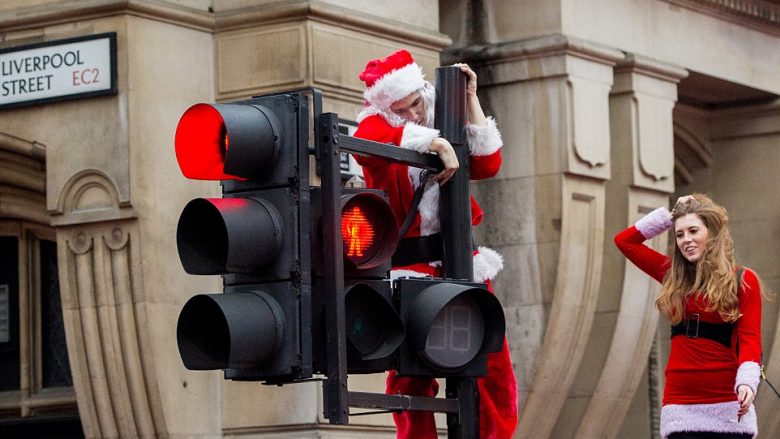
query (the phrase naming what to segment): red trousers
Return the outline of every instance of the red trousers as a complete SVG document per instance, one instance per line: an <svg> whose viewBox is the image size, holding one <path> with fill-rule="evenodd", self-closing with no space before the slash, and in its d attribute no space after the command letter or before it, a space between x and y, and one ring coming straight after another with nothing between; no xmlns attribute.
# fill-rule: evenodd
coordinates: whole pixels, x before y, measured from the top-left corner
<svg viewBox="0 0 780 439"><path fill-rule="evenodd" d="M476 379L479 393L480 439L508 439L512 437L518 421L517 386L506 339L500 352L488 354L488 373L486 377ZM405 411L392 414L396 426L398 439L438 439L433 413L422 411ZM422 378L400 377L394 371L390 371L386 383L386 393L433 397L438 393L438 384L434 379Z"/></svg>

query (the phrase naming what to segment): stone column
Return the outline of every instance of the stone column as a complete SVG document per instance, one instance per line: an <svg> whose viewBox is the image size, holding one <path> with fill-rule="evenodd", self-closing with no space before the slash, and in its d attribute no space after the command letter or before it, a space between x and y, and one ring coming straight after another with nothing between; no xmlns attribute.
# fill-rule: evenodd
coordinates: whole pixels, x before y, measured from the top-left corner
<svg viewBox="0 0 780 439"><path fill-rule="evenodd" d="M612 239L614 235L657 207L668 206L670 193L674 192L674 142L672 112L677 96L676 83L688 74L685 70L630 54L615 67L613 88L610 99L610 114L612 149L612 177L606 186L607 199L605 224L608 232L605 237L604 273L597 312L597 322L591 335L588 358L581 366L581 393L587 404L574 437L616 437L647 367L649 352L655 337L658 315L655 305L659 284L625 259L614 246ZM650 247L665 253L667 249L667 234L663 233L649 242ZM639 419L650 420L650 412L661 407L648 407L648 400L639 405L650 410ZM645 428L633 427L632 436L642 431L651 432L652 425Z"/></svg>
<svg viewBox="0 0 780 439"><path fill-rule="evenodd" d="M585 350L598 298L601 275L604 233L605 185L610 176L609 92L612 85L612 66L624 56L621 52L562 35L549 36L499 45L471 48L448 54L451 59L464 59L478 68L481 91L487 112L495 115L504 137L504 165L497 178L476 184L474 192L486 212L485 222L478 230L479 240L503 253L506 268L497 278L495 290L505 306L509 340L519 384L520 420L516 438L541 438L550 436L565 403Z"/></svg>

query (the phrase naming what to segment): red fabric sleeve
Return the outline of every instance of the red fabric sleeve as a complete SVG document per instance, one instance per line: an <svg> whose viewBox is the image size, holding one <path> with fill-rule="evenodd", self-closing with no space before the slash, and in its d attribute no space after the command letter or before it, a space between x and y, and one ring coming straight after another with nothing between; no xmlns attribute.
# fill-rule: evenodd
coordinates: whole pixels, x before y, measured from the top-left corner
<svg viewBox="0 0 780 439"><path fill-rule="evenodd" d="M738 363L741 364L748 361L752 361L761 364L761 355L762 351L761 342L761 294L757 276L752 270L746 268L742 274L744 286L740 288L739 295L739 308L742 315L737 322Z"/></svg>
<svg viewBox="0 0 780 439"><path fill-rule="evenodd" d="M470 179L475 180L487 179L495 176L498 172L502 163L501 149L489 155L478 156L470 155Z"/></svg>
<svg viewBox="0 0 780 439"><path fill-rule="evenodd" d="M381 143L388 143L396 146L400 145L403 134L403 127L392 127L380 116L376 115L372 115L361 121L353 137L361 138ZM358 164L365 168L369 168L369 173L377 168L387 166L390 162L384 159L371 156L367 156L353 155Z"/></svg>
<svg viewBox="0 0 780 439"><path fill-rule="evenodd" d="M616 235L613 240L618 249L637 267L660 283L663 279L670 266L670 260L667 256L652 249L644 244L645 240L644 236L637 230L635 226L631 226Z"/></svg>

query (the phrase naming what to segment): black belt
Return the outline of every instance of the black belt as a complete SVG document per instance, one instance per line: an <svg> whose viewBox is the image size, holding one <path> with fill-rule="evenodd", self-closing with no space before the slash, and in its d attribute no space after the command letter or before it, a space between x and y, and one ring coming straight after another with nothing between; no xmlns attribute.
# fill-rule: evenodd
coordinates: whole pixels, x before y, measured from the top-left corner
<svg viewBox="0 0 780 439"><path fill-rule="evenodd" d="M731 340L734 324L732 323L711 323L700 321L699 314L688 314L683 322L672 326L671 331L671 336L684 335L690 338L706 338L720 343L726 347L731 349Z"/></svg>
<svg viewBox="0 0 780 439"><path fill-rule="evenodd" d="M395 267L411 265L417 263L438 261L442 260L443 250L442 237L441 233L436 233L431 235L415 238L408 238L400 240L396 250L392 257L392 265Z"/></svg>

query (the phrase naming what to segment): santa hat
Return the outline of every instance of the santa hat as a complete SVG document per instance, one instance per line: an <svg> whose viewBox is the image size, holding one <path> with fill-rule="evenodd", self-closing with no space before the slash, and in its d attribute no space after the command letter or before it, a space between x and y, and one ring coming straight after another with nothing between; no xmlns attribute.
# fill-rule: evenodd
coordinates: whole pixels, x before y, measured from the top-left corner
<svg viewBox="0 0 780 439"><path fill-rule="evenodd" d="M405 50L399 50L385 57L369 61L359 78L366 83L367 88L363 95L367 102L381 110L386 110L395 102L424 87L425 82L421 67L415 63L410 53Z"/></svg>

